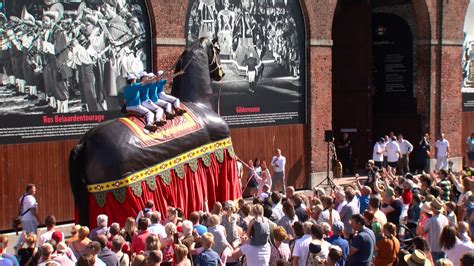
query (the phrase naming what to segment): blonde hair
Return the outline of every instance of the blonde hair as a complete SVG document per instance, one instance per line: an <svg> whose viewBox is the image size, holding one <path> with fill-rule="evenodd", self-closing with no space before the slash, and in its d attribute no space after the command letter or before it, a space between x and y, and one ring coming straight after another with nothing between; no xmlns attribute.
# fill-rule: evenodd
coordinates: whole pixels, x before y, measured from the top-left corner
<svg viewBox="0 0 474 266"><path fill-rule="evenodd" d="M454 265L452 261L448 259L444 258L437 260L435 264L435 266L452 266Z"/></svg>
<svg viewBox="0 0 474 266"><path fill-rule="evenodd" d="M257 217L263 216L263 211L264 213L263 207L259 204L257 204L252 207L252 214Z"/></svg>
<svg viewBox="0 0 474 266"><path fill-rule="evenodd" d="M149 251L156 250L160 250L161 247L159 237L153 234L150 234L146 239L146 250Z"/></svg>
<svg viewBox="0 0 474 266"><path fill-rule="evenodd" d="M214 236L210 233L204 233L201 238L202 244L205 249L209 249L213 246L214 242Z"/></svg>
<svg viewBox="0 0 474 266"><path fill-rule="evenodd" d="M166 233L168 237L170 237L177 232L177 228L175 224L173 223L169 223L165 225L165 233Z"/></svg>
<svg viewBox="0 0 474 266"><path fill-rule="evenodd" d="M88 227L87 226L83 226L79 229L78 234L78 238L79 240L83 240L87 238L89 235L90 231Z"/></svg>
<svg viewBox="0 0 474 266"><path fill-rule="evenodd" d="M137 229L137 227L135 219L132 217L128 217L125 222L124 225L123 229L126 233L133 234Z"/></svg>
<svg viewBox="0 0 474 266"><path fill-rule="evenodd" d="M281 226L277 226L273 231L273 235L275 240L281 242L288 238L288 235L285 229Z"/></svg>
<svg viewBox="0 0 474 266"><path fill-rule="evenodd" d="M71 229L71 235L73 235L73 236L78 234L79 229L80 231L81 226L78 224L76 224L72 226Z"/></svg>
<svg viewBox="0 0 474 266"><path fill-rule="evenodd" d="M209 225L210 227L218 225L221 223L221 219L218 215L214 214L210 216L209 221Z"/></svg>
<svg viewBox="0 0 474 266"><path fill-rule="evenodd" d="M36 244L37 236L37 235L33 233L29 233L26 235L25 242L28 246L34 246Z"/></svg>
<svg viewBox="0 0 474 266"><path fill-rule="evenodd" d="M0 249L3 249L1 248L5 249L7 247L8 241L8 237L4 235L0 235Z"/></svg>
<svg viewBox="0 0 474 266"><path fill-rule="evenodd" d="M181 244L180 244L176 246L175 245L176 262L180 262L187 257L188 253L189 253L188 249L185 245Z"/></svg>

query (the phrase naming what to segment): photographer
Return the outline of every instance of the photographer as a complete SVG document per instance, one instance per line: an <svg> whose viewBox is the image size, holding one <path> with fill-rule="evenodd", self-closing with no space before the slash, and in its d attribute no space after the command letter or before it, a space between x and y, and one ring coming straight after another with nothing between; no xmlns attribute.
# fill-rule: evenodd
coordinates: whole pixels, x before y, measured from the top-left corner
<svg viewBox="0 0 474 266"><path fill-rule="evenodd" d="M415 151L415 172L419 174L422 174L424 170L425 172L427 169L426 165L427 166L429 162L430 156L430 148L431 150L429 134L427 132L422 138L419 143L416 150Z"/></svg>
<svg viewBox="0 0 474 266"><path fill-rule="evenodd" d="M374 190L374 185L376 180L376 176L379 170L379 168L378 167L374 165L374 161L373 160L369 160L366 164L366 167L367 179L365 183L365 186L367 186Z"/></svg>

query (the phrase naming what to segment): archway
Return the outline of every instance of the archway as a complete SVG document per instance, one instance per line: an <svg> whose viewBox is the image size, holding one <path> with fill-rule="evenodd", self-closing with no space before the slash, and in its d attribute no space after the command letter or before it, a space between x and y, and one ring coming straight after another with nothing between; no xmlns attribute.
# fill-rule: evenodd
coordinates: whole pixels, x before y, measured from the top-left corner
<svg viewBox="0 0 474 266"><path fill-rule="evenodd" d="M423 129L421 117L425 114L428 106L425 90L429 90L429 75L430 67L426 60L429 53L416 41L429 39L429 25L420 30L420 21L427 17L426 4L412 4L412 0L386 1L341 1L337 3L333 23L333 101L333 112L332 119L336 140L341 138L343 132L348 132L353 150L352 155L353 171L364 167L366 160L372 158L372 146L377 139L391 131L404 134L412 143L416 143ZM424 88L420 89L422 83Z"/></svg>

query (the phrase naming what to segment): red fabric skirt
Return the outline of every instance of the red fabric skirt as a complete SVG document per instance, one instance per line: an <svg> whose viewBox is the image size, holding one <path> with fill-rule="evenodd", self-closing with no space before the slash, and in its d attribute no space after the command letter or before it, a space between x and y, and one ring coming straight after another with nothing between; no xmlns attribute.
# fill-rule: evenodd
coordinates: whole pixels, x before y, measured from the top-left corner
<svg viewBox="0 0 474 266"><path fill-rule="evenodd" d="M100 207L91 193L89 196L89 220L91 225L96 225L96 217L100 214L106 214L109 218L109 225L113 222L117 222L123 226L125 220L129 217L136 218L137 214L143 209L146 201L153 200L155 204L155 209L161 213L163 219L167 217L166 208L170 206L182 209L187 218L192 211L204 210L204 202L207 197L209 209L217 201L222 202L228 200L233 200L241 197L241 190L237 174L236 163L235 159L229 156L228 152L224 152L224 161L220 164L216 159L215 154L210 154L211 162L210 167L206 167L200 159L198 159L198 168L194 173L186 163L184 167L185 171L184 179L179 178L175 172L171 170L171 182L168 186L158 174L155 178L157 186L155 190L151 190L143 180L141 184L143 192L140 198L135 196L130 186L125 189L125 200L122 204L115 199L112 192L108 192L106 196L106 203L104 207Z"/></svg>

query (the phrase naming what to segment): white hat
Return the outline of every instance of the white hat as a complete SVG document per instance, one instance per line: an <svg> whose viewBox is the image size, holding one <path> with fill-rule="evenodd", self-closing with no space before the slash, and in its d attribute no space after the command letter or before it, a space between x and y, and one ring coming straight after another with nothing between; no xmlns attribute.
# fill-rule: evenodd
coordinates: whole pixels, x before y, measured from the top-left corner
<svg viewBox="0 0 474 266"><path fill-rule="evenodd" d="M151 77L149 78L155 77L155 74L151 72L149 73L147 73L147 77Z"/></svg>
<svg viewBox="0 0 474 266"><path fill-rule="evenodd" d="M141 78L146 76L149 74L145 71L142 71L138 73L138 78Z"/></svg>
<svg viewBox="0 0 474 266"><path fill-rule="evenodd" d="M137 76L136 75L132 73L128 73L127 78L127 80L137 79Z"/></svg>

